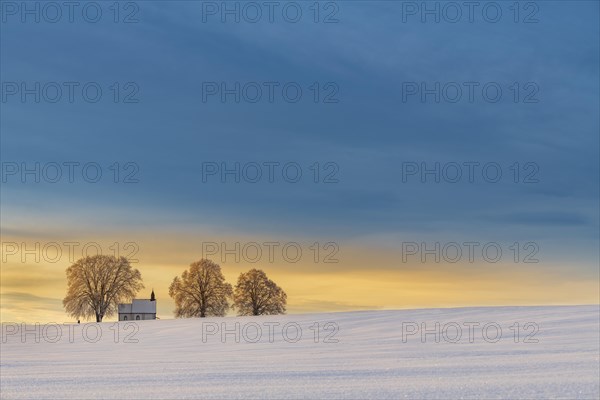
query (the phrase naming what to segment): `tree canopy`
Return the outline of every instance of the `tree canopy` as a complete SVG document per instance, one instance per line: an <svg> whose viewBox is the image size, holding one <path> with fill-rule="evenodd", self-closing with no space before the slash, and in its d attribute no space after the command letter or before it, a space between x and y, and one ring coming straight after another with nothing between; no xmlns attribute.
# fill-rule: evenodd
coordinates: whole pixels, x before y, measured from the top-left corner
<svg viewBox="0 0 600 400"><path fill-rule="evenodd" d="M84 318L95 317L97 322L101 322L104 317L113 315L117 311L118 303L133 299L138 291L144 287L139 270L133 268L125 257L117 257L105 255L83 257L66 269L67 281L67 294L63 301L63 305L67 313L76 318Z"/></svg>
<svg viewBox="0 0 600 400"><path fill-rule="evenodd" d="M175 313L175 317L192 317L225 316L230 307L229 300L232 295L232 286L226 282L219 265L208 259L202 259L191 264L188 270L184 271L181 276L175 277L169 288L169 294L175 301L176 306Z"/></svg>
<svg viewBox="0 0 600 400"><path fill-rule="evenodd" d="M287 296L285 292L271 280L267 276L263 270L253 269L245 273L240 274L233 296L234 302L234 306L240 316L257 315L269 315L284 314L286 310Z"/></svg>

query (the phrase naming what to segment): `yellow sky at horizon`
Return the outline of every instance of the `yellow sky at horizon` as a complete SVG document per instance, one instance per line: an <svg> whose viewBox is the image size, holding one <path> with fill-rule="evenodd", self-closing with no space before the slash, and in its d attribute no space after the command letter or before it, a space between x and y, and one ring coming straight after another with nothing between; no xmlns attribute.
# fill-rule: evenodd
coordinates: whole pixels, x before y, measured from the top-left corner
<svg viewBox="0 0 600 400"><path fill-rule="evenodd" d="M280 246L274 246L273 261L269 260L268 247L260 244L274 241L268 238L222 237L213 236L212 242L231 250L240 242L239 251L231 252L220 251L207 257L220 264L227 281L234 285L240 272L259 267L288 293L288 313L324 312L375 309L436 308L470 306L569 304L596 304L598 300L598 285L593 273L567 273L551 263L524 264L505 259L497 263L438 263L418 261L402 262L400 253L395 249L339 243L339 249L324 248L326 242L319 243L319 254L311 242L290 238L279 238ZM2 240L2 267L0 275L0 322L69 322L74 320L64 313L61 302L66 292L65 269L80 256L85 243L97 243L105 254L113 254L117 242L121 255L131 254L140 261L133 265L140 270L146 287L138 294L138 298L147 298L152 288L157 296L159 318L173 318L174 302L168 297L168 287L175 276L181 274L192 262L202 258L201 241L206 235L190 236L173 234L159 237L148 233L136 233L135 246L125 244L131 242L121 237L97 239L82 238L77 246L64 238L38 238L8 237ZM278 250L288 243L297 243L303 254L299 261L293 262L295 245L290 246L288 259ZM257 258L256 247L251 242L259 244L263 252L258 263L249 262ZM339 263L324 263L325 258L338 259ZM56 246L49 243L57 243L62 253L59 258ZM87 247L94 254L95 244ZM21 252L23 242L27 251ZM20 248L10 247L11 242Z"/></svg>

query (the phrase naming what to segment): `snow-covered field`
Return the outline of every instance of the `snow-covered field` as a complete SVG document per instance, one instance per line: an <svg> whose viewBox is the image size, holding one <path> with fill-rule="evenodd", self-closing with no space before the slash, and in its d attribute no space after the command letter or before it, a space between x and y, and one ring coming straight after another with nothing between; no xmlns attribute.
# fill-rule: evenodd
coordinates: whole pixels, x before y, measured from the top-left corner
<svg viewBox="0 0 600 400"><path fill-rule="evenodd" d="M62 337L57 337L57 326L31 326L23 341L16 325L4 324L1 351L1 398L71 399L279 398L388 398L392 399L519 398L600 398L599 306L510 307L378 311L281 316L142 321L136 324L110 323L62 326ZM422 322L429 333L421 338ZM96 343L96 333L102 331L102 336ZM263 333L257 338L258 327Z"/></svg>

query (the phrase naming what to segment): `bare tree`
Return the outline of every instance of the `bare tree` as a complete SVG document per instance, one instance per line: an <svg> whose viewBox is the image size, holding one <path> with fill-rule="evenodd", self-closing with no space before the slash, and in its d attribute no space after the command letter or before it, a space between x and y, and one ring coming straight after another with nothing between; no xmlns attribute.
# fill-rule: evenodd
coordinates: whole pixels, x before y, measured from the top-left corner
<svg viewBox="0 0 600 400"><path fill-rule="evenodd" d="M208 259L202 259L191 264L189 270L184 271L181 277L175 277L169 288L169 294L175 301L176 306L175 317L199 317L203 318L207 316L224 316L230 307L228 299L232 297L232 286L226 282L219 265Z"/></svg>
<svg viewBox="0 0 600 400"><path fill-rule="evenodd" d="M245 273L241 273L238 279L234 294L234 306L238 311L238 315L242 316L253 315L267 315L284 314L286 310L287 296L283 290L267 277L262 270L253 269Z"/></svg>
<svg viewBox="0 0 600 400"><path fill-rule="evenodd" d="M117 257L105 255L96 255L80 259L66 270L68 290L66 296L63 300L63 304L68 314L76 318L83 317L87 318L95 316L97 322L101 322L104 317L112 315L116 312L119 303L134 298L137 292L144 287L139 270L132 268L128 260L124 257Z"/></svg>

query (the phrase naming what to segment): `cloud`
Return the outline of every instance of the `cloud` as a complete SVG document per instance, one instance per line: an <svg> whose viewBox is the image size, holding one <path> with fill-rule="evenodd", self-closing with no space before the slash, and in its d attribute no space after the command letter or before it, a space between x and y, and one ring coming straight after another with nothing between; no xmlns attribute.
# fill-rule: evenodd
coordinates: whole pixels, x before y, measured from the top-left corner
<svg viewBox="0 0 600 400"><path fill-rule="evenodd" d="M33 322L62 321L67 318L62 310L62 300L54 298L38 296L24 292L1 292L0 297L1 301L0 308L1 321L4 323L9 322Z"/></svg>
<svg viewBox="0 0 600 400"><path fill-rule="evenodd" d="M202 240L298 240L340 243L340 255L350 254L337 265L272 266L278 272L300 271L312 278L330 273L391 270L398 264L384 260L381 247L397 247L403 241L434 240L538 241L541 253L552 263L577 254L577 263L561 263L562 276L596 267L599 216L598 123L598 2L546 2L538 24L515 24L510 17L498 24L476 23L442 24L402 23L401 2L340 2L339 24L315 24L309 19L300 24L202 24L201 3L181 2L176 8L145 1L141 24L6 24L2 29L3 39L1 62L4 81L95 81L103 85L108 101L64 103L4 102L1 112L1 160L19 162L97 162L104 168L102 182L22 183L19 176L2 184L2 240L115 241L140 243L140 269L150 269L146 276L165 283L199 256ZM303 100L297 103L202 102L202 82L275 81L304 84ZM402 82L432 82L497 81L504 89L504 101L497 104L485 102L403 101ZM496 162L503 168L502 182L402 182L402 162ZM301 164L303 174L301 182L242 182L202 181L202 162L273 162ZM35 292L37 286L59 294L64 284L64 267L51 270L28 265L24 272L2 266L2 289L14 293ZM362 307L380 303L345 298L320 300L309 293L300 309ZM139 104L114 103L110 97L113 83L135 82L140 88ZM310 85L334 82L339 86L339 103L315 102ZM137 163L140 183L114 183L112 164ZM514 102L514 81L525 96L524 83L539 84L539 103ZM539 165L538 184L523 184L524 163ZM322 183L327 161L339 165L338 184ZM365 249L362 258L344 246ZM521 171L516 183L512 167L517 162ZM435 283L447 275L428 277ZM320 173L315 184L315 162ZM476 279L486 274L472 271Z"/></svg>
<svg viewBox="0 0 600 400"><path fill-rule="evenodd" d="M501 215L496 215L488 217L488 220L496 223L516 225L556 226L584 226L589 225L593 222L589 218L579 213L569 212L555 211L553 212L518 212Z"/></svg>

